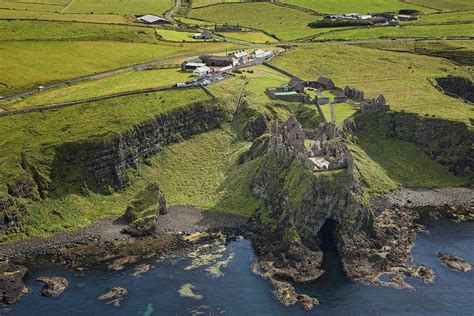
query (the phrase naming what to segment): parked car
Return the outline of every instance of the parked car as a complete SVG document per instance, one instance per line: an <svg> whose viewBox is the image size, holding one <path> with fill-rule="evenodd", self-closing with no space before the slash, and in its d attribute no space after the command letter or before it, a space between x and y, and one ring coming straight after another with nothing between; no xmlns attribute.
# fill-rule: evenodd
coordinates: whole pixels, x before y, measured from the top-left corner
<svg viewBox="0 0 474 316"><path fill-rule="evenodd" d="M38 87L39 90L43 90L45 87L41 85L39 86Z"/></svg>

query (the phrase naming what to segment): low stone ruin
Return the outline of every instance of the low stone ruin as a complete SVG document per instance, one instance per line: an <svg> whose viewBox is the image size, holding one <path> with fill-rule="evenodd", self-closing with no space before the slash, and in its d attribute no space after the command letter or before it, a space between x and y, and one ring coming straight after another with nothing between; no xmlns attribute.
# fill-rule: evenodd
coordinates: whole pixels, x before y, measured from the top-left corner
<svg viewBox="0 0 474 316"><path fill-rule="evenodd" d="M371 113L378 112L387 111L390 109L388 103L387 105L386 100L383 95L379 95L376 99L368 99L363 101L360 106L361 113Z"/></svg>
<svg viewBox="0 0 474 316"><path fill-rule="evenodd" d="M344 145L337 141L338 133L336 125L332 123L321 123L319 127L311 133L314 139L307 139L306 134L301 125L294 116L290 116L288 120L284 123L280 123L277 121L272 121L271 130L271 136L269 144L268 152L274 152L279 156L286 156L295 157L306 167L314 172L347 168L351 157L349 149ZM305 144L305 139L309 140L309 148Z"/></svg>
<svg viewBox="0 0 474 316"><path fill-rule="evenodd" d="M362 102L364 99L364 92L355 88L352 88L348 86L347 85L344 89L344 92L347 97L348 98L356 102Z"/></svg>

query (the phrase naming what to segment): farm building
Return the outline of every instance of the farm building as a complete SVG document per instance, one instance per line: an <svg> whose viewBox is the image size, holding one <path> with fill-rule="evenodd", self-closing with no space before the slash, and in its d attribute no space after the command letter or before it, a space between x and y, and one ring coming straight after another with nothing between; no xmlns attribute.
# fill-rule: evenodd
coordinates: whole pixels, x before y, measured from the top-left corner
<svg viewBox="0 0 474 316"><path fill-rule="evenodd" d="M273 54L273 52L271 51L267 51L258 49L251 53L251 56L254 58L268 58L272 56Z"/></svg>
<svg viewBox="0 0 474 316"><path fill-rule="evenodd" d="M235 52L228 55L230 57L236 60L240 63L245 63L250 57L250 55L244 51L243 50L241 51Z"/></svg>
<svg viewBox="0 0 474 316"><path fill-rule="evenodd" d="M206 66L206 64L199 58L195 58L190 60L189 60L182 63L181 66L182 71L188 72L192 72L193 71L197 68L199 67Z"/></svg>
<svg viewBox="0 0 474 316"><path fill-rule="evenodd" d="M196 33L191 36L195 39L211 39L213 38L212 34L208 31L205 30L200 33Z"/></svg>
<svg viewBox="0 0 474 316"><path fill-rule="evenodd" d="M229 56L222 56L202 55L204 56L199 56L203 63L204 63L208 66L213 67L221 67L234 66L238 64L237 60Z"/></svg>
<svg viewBox="0 0 474 316"><path fill-rule="evenodd" d="M210 73L212 69L207 66L202 66L197 68L193 71L193 75L196 76L201 77L206 75Z"/></svg>
<svg viewBox="0 0 474 316"><path fill-rule="evenodd" d="M171 24L171 22L163 18L157 16L151 15L143 15L145 16L138 17L137 20L139 20L141 22L148 24Z"/></svg>

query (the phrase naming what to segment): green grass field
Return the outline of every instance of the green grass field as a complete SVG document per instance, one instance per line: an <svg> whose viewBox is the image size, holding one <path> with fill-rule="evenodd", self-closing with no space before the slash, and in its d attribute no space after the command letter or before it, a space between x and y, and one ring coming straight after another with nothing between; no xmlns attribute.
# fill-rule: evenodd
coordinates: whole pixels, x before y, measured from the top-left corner
<svg viewBox="0 0 474 316"><path fill-rule="evenodd" d="M349 13L354 12L361 13L384 12L388 12L397 11L401 9L412 9L427 12L432 12L433 10L415 5L396 0L319 0L282 0L282 2L310 9L322 13L329 13L333 14L340 13Z"/></svg>
<svg viewBox="0 0 474 316"><path fill-rule="evenodd" d="M365 48L349 45L324 43L307 46L292 50L272 60L274 64L295 74L306 80L313 80L322 75L332 78L338 86L343 87L348 85L365 91L367 97L375 97L379 94L384 94L393 110L418 113L422 115L433 115L448 119L468 122L472 115L472 106L454 98L442 94L430 83L429 79L450 74L469 76L469 71L455 66L446 60L407 53L391 52Z"/></svg>
<svg viewBox="0 0 474 316"><path fill-rule="evenodd" d="M236 45L216 42L181 44L176 44L165 42L154 44L101 41L29 41L27 42L0 42L0 83L0 95L11 93L36 86L44 83L67 79L136 63L179 55L200 52L235 48Z"/></svg>
<svg viewBox="0 0 474 316"><path fill-rule="evenodd" d="M100 96L116 93L150 88L154 88L174 85L176 83L189 80L193 77L188 73L181 72L179 69L162 69L156 70L132 71L97 79L79 83L69 86L51 90L47 90L37 94L32 95L21 100L11 101L0 106L5 109L15 109L47 104L58 103Z"/></svg>
<svg viewBox="0 0 474 316"><path fill-rule="evenodd" d="M146 122L161 114L181 107L185 107L194 102L209 100L208 96L200 89L183 91L151 93L147 95L141 95L117 98L77 106L73 106L61 109L10 116L0 117L0 146L4 154L0 158L0 182L3 187L6 183L5 179L21 174L21 153L26 152L40 160L48 147L67 142L75 142L96 137L104 137L122 132L142 122Z"/></svg>
<svg viewBox="0 0 474 316"><path fill-rule="evenodd" d="M64 8L64 4L55 4L41 3L37 2L31 3L20 1L19 1L0 0L0 9L4 9L27 10L45 12L59 12Z"/></svg>
<svg viewBox="0 0 474 316"><path fill-rule="evenodd" d="M151 43L158 42L152 28L112 25L66 22L40 21L0 21L0 28L2 31L0 34L0 41L45 40L104 40L134 42L146 42Z"/></svg>
<svg viewBox="0 0 474 316"><path fill-rule="evenodd" d="M404 0L408 3L426 7L426 8L430 8L438 10L448 10L452 11L461 10L474 10L474 3L470 0Z"/></svg>
<svg viewBox="0 0 474 316"><path fill-rule="evenodd" d="M468 178L454 176L447 168L435 162L415 145L398 139L386 139L378 137L374 135L369 136L359 135L357 145L350 146L353 153L356 169L360 175L368 189L368 194L378 194L394 190L400 187L428 188L439 187L459 186L469 184Z"/></svg>
<svg viewBox="0 0 474 316"><path fill-rule="evenodd" d="M400 38L423 37L447 37L470 36L474 36L474 28L472 24L453 24L451 25L427 25L411 26L407 25L391 27L392 26L380 27L360 28L336 32L322 34L316 38L319 40L362 40L382 38Z"/></svg>
<svg viewBox="0 0 474 316"><path fill-rule="evenodd" d="M352 115L357 110L350 105L346 103L340 103L334 105L335 123L339 124L345 119ZM331 121L330 106L329 104L324 104L326 105L321 105L321 108L325 117L327 121Z"/></svg>
<svg viewBox="0 0 474 316"><path fill-rule="evenodd" d="M455 24L470 23L474 22L474 16L473 12L467 11L461 12L449 12L435 13L423 15L419 16L417 20L407 22L403 22L403 24L414 25L444 24L442 23L450 24Z"/></svg>
<svg viewBox="0 0 474 316"><path fill-rule="evenodd" d="M260 3L240 3L215 5L191 10L189 17L209 21L215 23L221 24L225 23L244 26L259 30L263 30L270 34L274 35L283 40L287 40L301 38L309 36L315 33L314 29L307 26L310 22L322 18L302 11L279 6L269 3Z"/></svg>
<svg viewBox="0 0 474 316"><path fill-rule="evenodd" d="M206 6L218 4L223 3L242 2L247 2L244 0L191 0L191 4L192 8Z"/></svg>
<svg viewBox="0 0 474 316"><path fill-rule="evenodd" d="M158 28L154 30L156 31L156 32L163 40L170 41L180 42L185 41L199 41L194 39L193 40L192 36L194 33L179 31L171 29Z"/></svg>
<svg viewBox="0 0 474 316"><path fill-rule="evenodd" d="M128 19L124 16L109 14L69 14L53 12L45 12L20 10L0 9L0 19L6 19L39 20L62 21L88 22L97 23L128 23Z"/></svg>
<svg viewBox="0 0 474 316"><path fill-rule="evenodd" d="M248 32L227 32L219 33L219 35L234 39L241 40L249 42L258 43L271 43L278 42L276 39L262 32L254 31L250 31Z"/></svg>
<svg viewBox="0 0 474 316"><path fill-rule="evenodd" d="M147 0L73 0L63 11L67 13L110 13L131 15L152 14L162 15L163 14L172 7L172 0L155 0L151 1Z"/></svg>

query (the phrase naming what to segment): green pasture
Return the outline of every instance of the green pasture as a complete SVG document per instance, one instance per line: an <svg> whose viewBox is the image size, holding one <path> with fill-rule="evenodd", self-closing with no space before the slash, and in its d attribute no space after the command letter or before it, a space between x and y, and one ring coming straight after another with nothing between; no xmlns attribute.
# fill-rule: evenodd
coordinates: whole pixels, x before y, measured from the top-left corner
<svg viewBox="0 0 474 316"><path fill-rule="evenodd" d="M319 40L363 40L385 38L400 38L433 37L449 37L474 36L474 29L473 24L448 24L446 25L419 25L383 26L360 28L351 29L343 31L322 34L316 38Z"/></svg>
<svg viewBox="0 0 474 316"><path fill-rule="evenodd" d="M361 13L361 14L377 12L397 12L402 9L412 9L427 12L432 12L433 10L428 8L396 0L318 0L282 0L282 2L310 9L322 13L338 14L347 13Z"/></svg>
<svg viewBox="0 0 474 316"><path fill-rule="evenodd" d="M339 103L334 105L335 124L339 124L345 119L352 115L357 109L347 103ZM324 115L328 122L331 120L330 108L330 104L326 104L320 106Z"/></svg>
<svg viewBox="0 0 474 316"><path fill-rule="evenodd" d="M278 42L276 39L262 32L256 31L246 31L244 32L223 32L218 34L220 35L229 38L240 40L248 42L259 43L271 43Z"/></svg>
<svg viewBox="0 0 474 316"><path fill-rule="evenodd" d="M102 23L108 23L112 24L117 23L128 23L128 19L124 16L117 15L111 14L79 14L69 13L69 14L54 12L44 12L25 10L20 10L0 9L0 19L8 19L31 20L65 21L79 22Z"/></svg>
<svg viewBox="0 0 474 316"><path fill-rule="evenodd" d="M437 116L442 118L467 122L473 117L472 106L455 98L450 97L438 91L432 84L430 80L437 77L452 75L469 76L469 71L460 68L443 59L417 55L409 53L393 52L357 47L352 45L321 43L298 48L285 53L273 59L272 63L306 80L314 80L320 76L326 76L332 78L338 87L343 87L347 85L363 90L367 97L375 97L380 94L384 95L393 110L412 112L422 115Z"/></svg>
<svg viewBox="0 0 474 316"><path fill-rule="evenodd" d="M474 10L474 3L470 0L404 0L408 3L414 4L416 5L434 9L439 10L455 11L466 10Z"/></svg>
<svg viewBox="0 0 474 316"><path fill-rule="evenodd" d="M315 33L314 29L307 26L312 21L322 18L302 11L289 8L265 2L258 2L256 3L231 3L215 5L191 10L189 17L208 21L220 24L226 23L234 25L239 25L259 30L262 30L283 40L287 40L301 38L309 36Z"/></svg>
<svg viewBox="0 0 474 316"><path fill-rule="evenodd" d="M69 13L104 13L125 14L142 15L149 14L162 15L173 6L172 0L152 0L154 1L146 0L73 0L65 9L64 12Z"/></svg>
<svg viewBox="0 0 474 316"><path fill-rule="evenodd" d="M35 3L19 1L0 0L0 9L26 10L45 12L60 12L64 8L63 4L46 3L34 2Z"/></svg>
<svg viewBox="0 0 474 316"><path fill-rule="evenodd" d="M0 83L0 95L8 94L37 86L37 85L71 78L137 63L180 55L234 48L236 45L216 42L182 44L177 44L166 42L162 42L155 44L119 42L107 41L30 41L24 42L16 41L14 42L0 42Z"/></svg>
<svg viewBox="0 0 474 316"><path fill-rule="evenodd" d="M158 42L152 28L136 27L130 26L83 23L47 21L10 21L0 20L0 41L12 41L33 40L37 41L46 40L104 40L134 42L146 42L151 43Z"/></svg>
<svg viewBox="0 0 474 316"><path fill-rule="evenodd" d="M160 69L158 70L153 70L131 71L123 73L88 81L81 82L73 85L41 92L16 101L12 101L1 105L3 109L15 109L41 105L71 101L113 94L122 92L169 86L192 79L192 74L183 72L178 69Z"/></svg>
<svg viewBox="0 0 474 316"><path fill-rule="evenodd" d="M179 31L171 29L160 28L156 28L158 29L155 29L157 35L158 34L163 40L170 41L180 42L185 41L198 41L194 39L193 40L192 36L194 33Z"/></svg>

